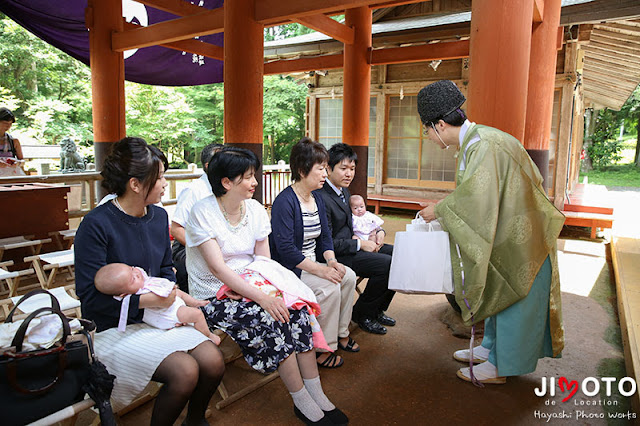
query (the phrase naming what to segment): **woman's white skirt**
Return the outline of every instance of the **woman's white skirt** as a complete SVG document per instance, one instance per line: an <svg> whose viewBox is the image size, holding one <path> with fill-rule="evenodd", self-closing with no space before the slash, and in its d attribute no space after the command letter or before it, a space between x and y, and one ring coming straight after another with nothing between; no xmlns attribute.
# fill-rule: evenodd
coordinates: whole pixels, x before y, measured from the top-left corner
<svg viewBox="0 0 640 426"><path fill-rule="evenodd" d="M209 339L191 326L178 327L168 330L162 330L143 323L127 325L125 333L118 332L117 328L108 329L95 335L95 351L98 358L107 368L110 373L116 376L111 399L113 410L117 411L131 403L147 386L160 363L172 353L180 351L185 352L192 349Z"/></svg>

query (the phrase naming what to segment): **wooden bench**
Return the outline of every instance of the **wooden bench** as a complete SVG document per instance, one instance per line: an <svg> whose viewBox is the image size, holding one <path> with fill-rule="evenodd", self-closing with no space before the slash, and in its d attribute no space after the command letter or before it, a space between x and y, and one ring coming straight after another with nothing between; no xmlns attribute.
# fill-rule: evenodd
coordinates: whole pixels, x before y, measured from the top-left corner
<svg viewBox="0 0 640 426"><path fill-rule="evenodd" d="M596 228L612 228L613 223L612 208L611 210L611 214L596 213L580 211L563 211L565 218L565 225L587 227L591 229L591 233L590 235L591 239L596 239Z"/></svg>
<svg viewBox="0 0 640 426"><path fill-rule="evenodd" d="M12 237L0 239L0 261L4 254L4 252L8 250L27 247L33 255L37 255L40 251L43 244L51 242L51 239L39 239L33 240L29 237L21 236Z"/></svg>
<svg viewBox="0 0 640 426"><path fill-rule="evenodd" d="M419 198L415 198L395 196L391 196L379 194L368 194L367 199L367 205L373 206L375 210L375 214L379 214L380 207L387 207L411 210L417 211L422 210L423 207L421 203L437 202L438 200Z"/></svg>
<svg viewBox="0 0 640 426"><path fill-rule="evenodd" d="M13 271L12 272L8 271L8 267L13 265L15 263L12 261L5 261L0 263L0 281L4 281L6 283L8 290L8 296L11 297L16 295L18 286L22 277L30 275L34 273L34 270L30 268L25 270Z"/></svg>

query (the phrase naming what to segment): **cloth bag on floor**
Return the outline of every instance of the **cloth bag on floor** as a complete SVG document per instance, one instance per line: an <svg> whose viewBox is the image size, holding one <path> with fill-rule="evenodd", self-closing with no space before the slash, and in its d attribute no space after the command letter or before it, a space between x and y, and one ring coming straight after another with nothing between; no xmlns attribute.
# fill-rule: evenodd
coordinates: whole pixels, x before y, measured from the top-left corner
<svg viewBox="0 0 640 426"><path fill-rule="evenodd" d="M424 225L418 223L421 218L416 217L407 227L407 232L396 232L389 279L389 289L403 293L416 294L453 294L452 270L449 243L449 234L441 230L440 225L428 224L423 221Z"/></svg>
<svg viewBox="0 0 640 426"><path fill-rule="evenodd" d="M20 325L10 347L0 351L0 401L2 401L2 423L9 425L26 424L46 416L83 399L85 392L82 388L89 380L90 370L90 355L88 345L81 339L74 339L70 330L69 319L65 317L56 298L45 290L40 289L31 292L23 297L22 301L36 294L45 293L51 297L51 307L42 307L31 313ZM57 342L50 347L28 351L23 351L23 345L29 324L41 314L52 314L58 317L61 336ZM7 317L5 323L11 323L20 300ZM89 330L96 328L92 322L84 321Z"/></svg>

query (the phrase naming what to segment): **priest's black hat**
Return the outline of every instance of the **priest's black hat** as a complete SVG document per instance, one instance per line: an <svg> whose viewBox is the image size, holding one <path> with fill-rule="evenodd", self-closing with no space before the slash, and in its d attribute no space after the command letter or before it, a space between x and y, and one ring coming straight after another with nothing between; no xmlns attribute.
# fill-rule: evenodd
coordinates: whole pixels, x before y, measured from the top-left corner
<svg viewBox="0 0 640 426"><path fill-rule="evenodd" d="M458 109L467 100L454 83L449 80L441 80L424 87L420 90L417 97L417 108L422 122L425 124L433 123Z"/></svg>

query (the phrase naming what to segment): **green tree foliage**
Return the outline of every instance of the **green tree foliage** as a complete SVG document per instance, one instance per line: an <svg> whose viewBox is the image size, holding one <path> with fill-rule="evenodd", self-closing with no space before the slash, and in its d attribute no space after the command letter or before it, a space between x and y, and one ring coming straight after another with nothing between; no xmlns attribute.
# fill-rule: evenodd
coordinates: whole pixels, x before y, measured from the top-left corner
<svg viewBox="0 0 640 426"><path fill-rule="evenodd" d="M623 126L627 134L635 135L637 140L639 139L640 129L640 85L635 90L619 111L607 109L599 111L592 140L592 145L587 148L589 155L593 162L594 167L601 168L613 164L621 159L621 152L623 148L623 142L618 138L621 125ZM638 142L636 143L635 165L640 166L638 156L640 149Z"/></svg>
<svg viewBox="0 0 640 426"><path fill-rule="evenodd" d="M297 84L291 77L275 76L266 76L264 80L264 126L265 144L262 149L265 164L274 164L281 160L288 162L291 148L305 133L305 111L307 88L303 85Z"/></svg>
<svg viewBox="0 0 640 426"><path fill-rule="evenodd" d="M9 107L17 116L15 132L37 138L44 143L57 144L63 137L71 137L86 147L93 144L91 105L91 75L88 67L31 34L4 15L0 14L0 36L3 41L0 45L0 105ZM198 162L201 149L209 143L222 143L224 126L224 92L223 83L190 87L170 87L150 86L127 82L125 86L127 134L141 137L166 152L173 167L182 167L191 162ZM270 164L282 159L288 162L290 147L304 135L304 122L306 86L296 84L290 77L268 76L264 78L264 107L265 163ZM297 24L290 24L272 32L280 37L303 34L311 30ZM271 135L272 145L267 144Z"/></svg>
<svg viewBox="0 0 640 426"><path fill-rule="evenodd" d="M0 87L5 89L0 93L2 104L16 109L17 120L16 129L36 138L54 143L67 136L80 140L91 138L91 115L90 72L88 67L57 49L49 45L25 30L4 15L0 15L0 35L3 41L0 45Z"/></svg>
<svg viewBox="0 0 640 426"><path fill-rule="evenodd" d="M601 168L611 164L621 159L620 151L622 150L622 143L618 140L617 135L620 124L620 120L617 113L609 109L600 110L596 120L595 130L592 139L593 143L588 148L588 153L593 162L593 166L597 168Z"/></svg>

